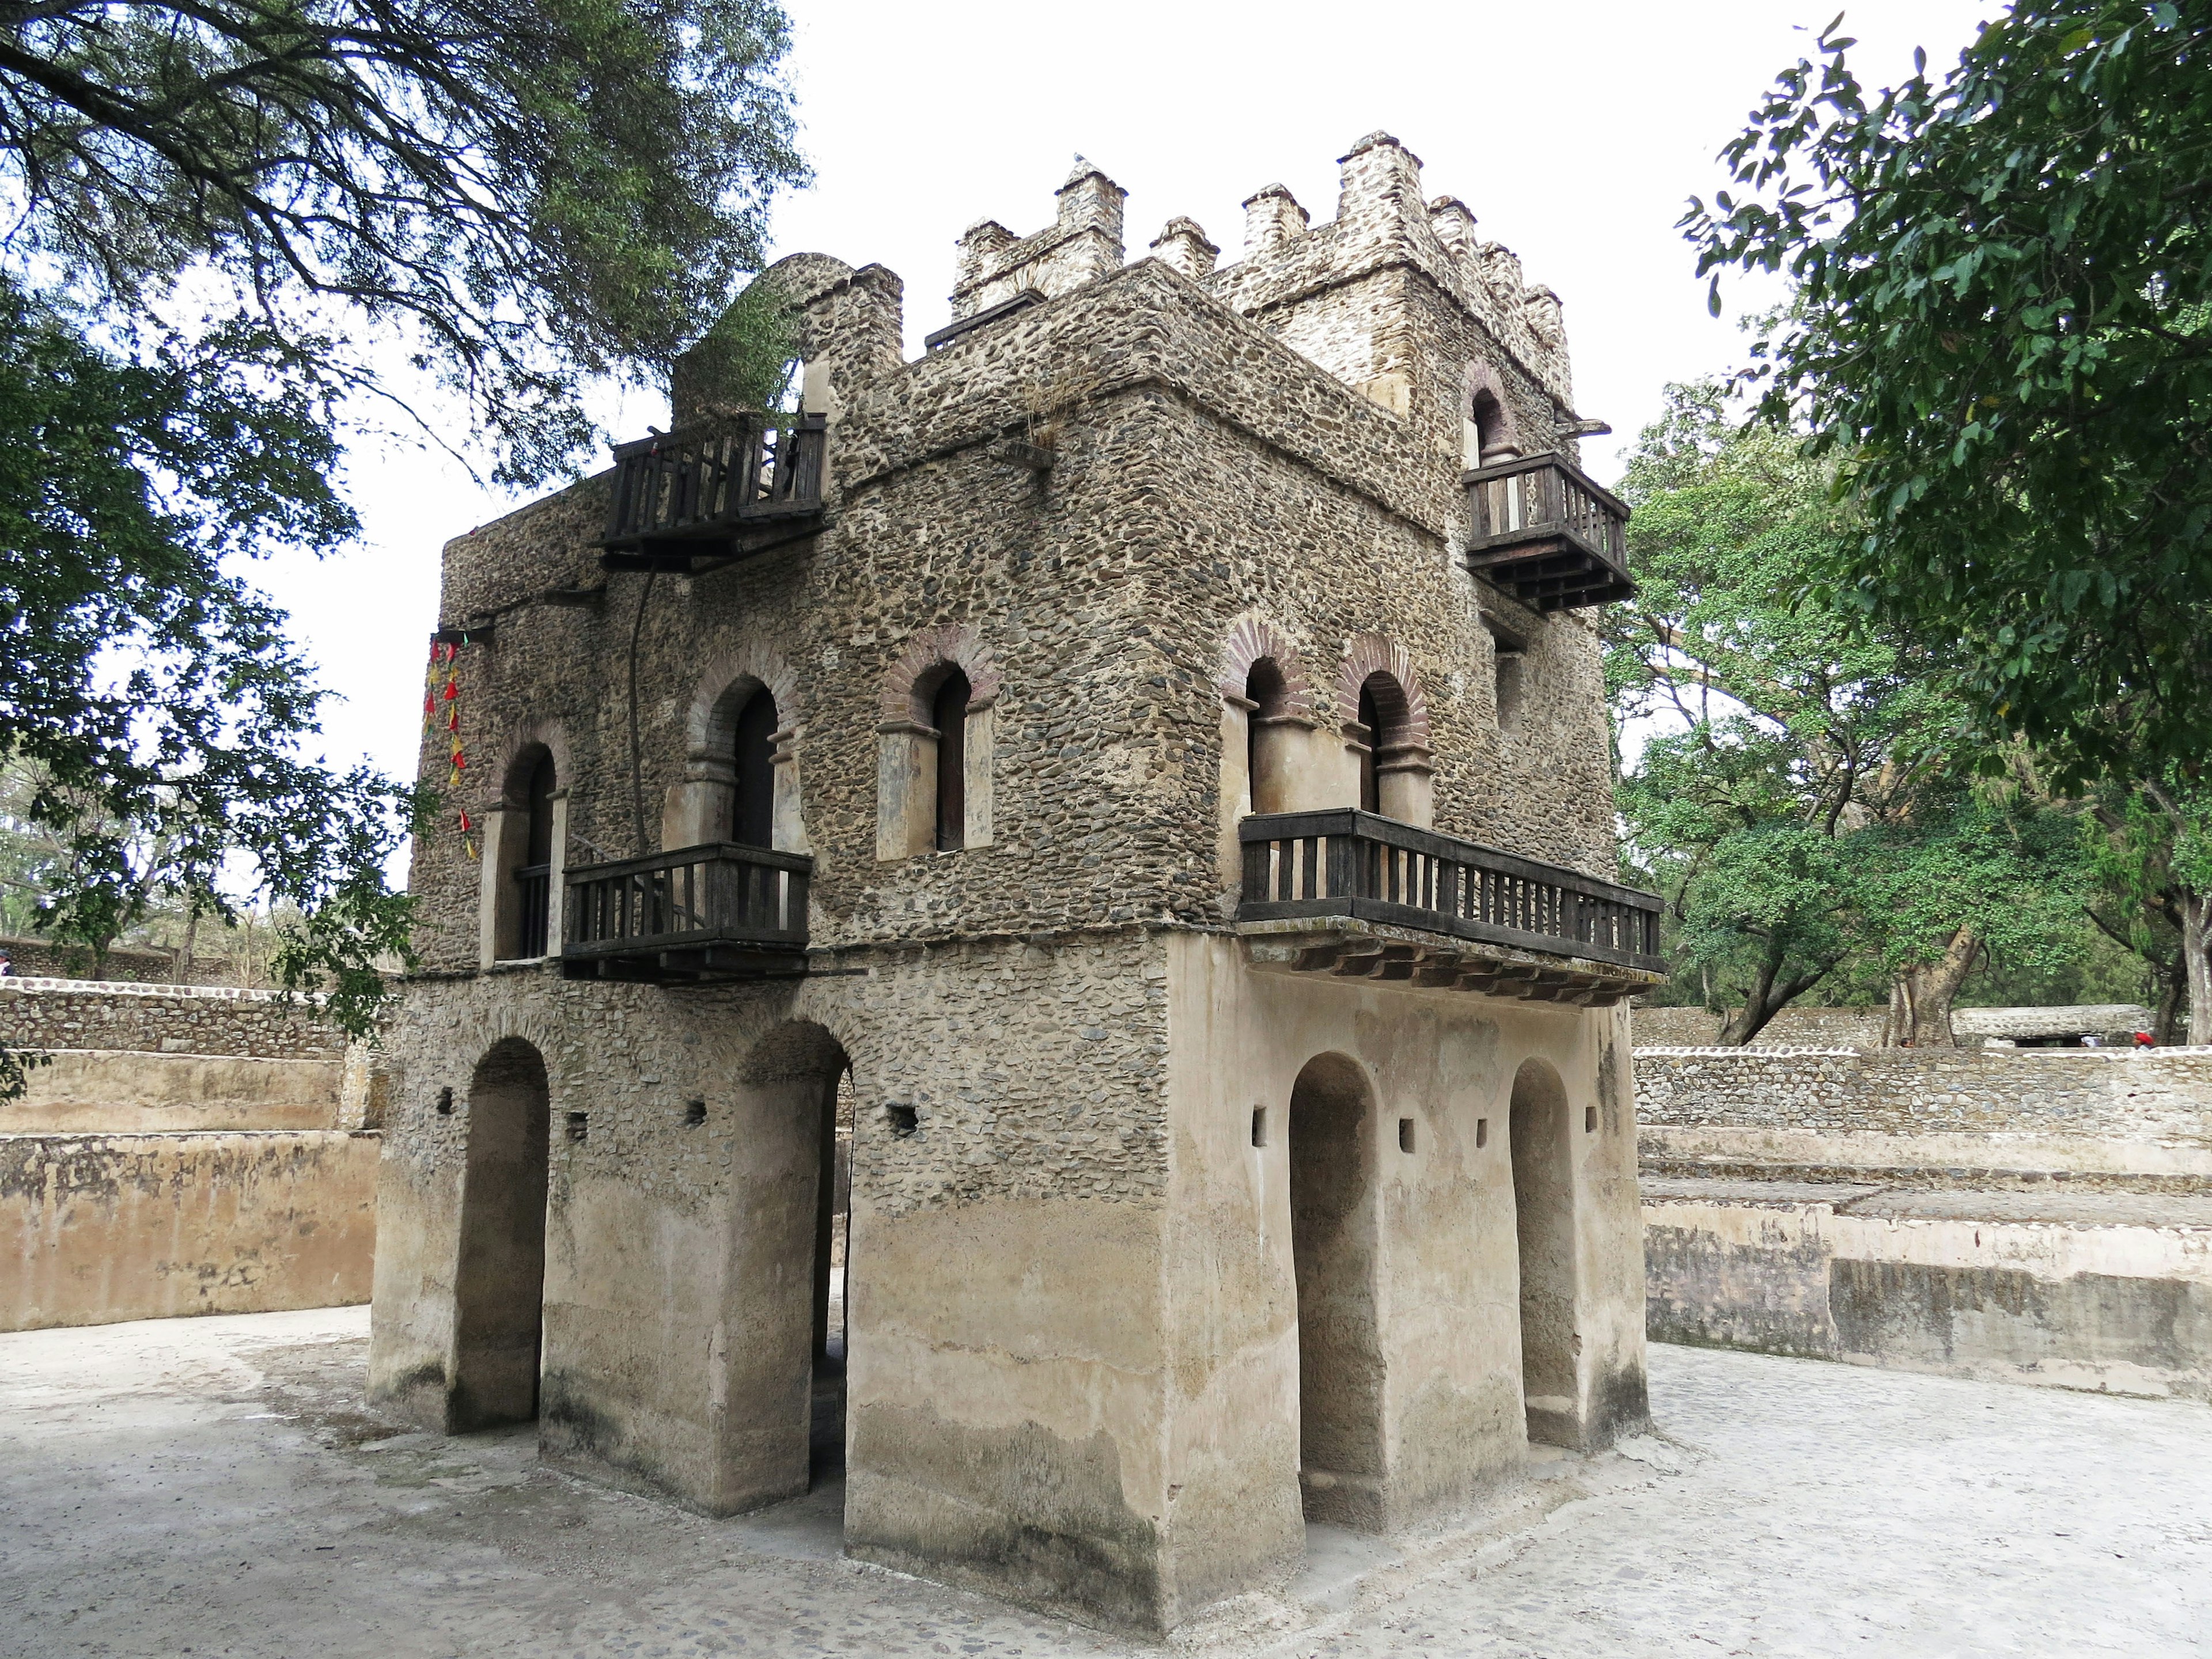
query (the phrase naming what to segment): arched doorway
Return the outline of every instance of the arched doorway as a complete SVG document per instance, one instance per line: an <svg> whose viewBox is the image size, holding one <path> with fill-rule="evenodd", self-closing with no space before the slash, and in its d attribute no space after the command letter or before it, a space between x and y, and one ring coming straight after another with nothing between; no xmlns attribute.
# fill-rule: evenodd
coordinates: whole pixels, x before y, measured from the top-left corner
<svg viewBox="0 0 2212 1659"><path fill-rule="evenodd" d="M793 1494L842 1475L845 1457L846 1275L854 1094L849 1060L831 1033L809 1022L790 1022L775 1028L752 1048L741 1081L740 1170L732 1285L747 1304L732 1310L733 1323L752 1333L748 1352L732 1356L732 1399L749 1398L781 1419L758 1425L779 1447L755 1473L764 1497Z"/></svg>
<svg viewBox="0 0 2212 1659"><path fill-rule="evenodd" d="M455 1358L448 1419L458 1431L532 1419L538 1412L550 1129L550 1097L545 1066L537 1048L519 1038L495 1043L477 1066L467 1097L467 1132L455 1290Z"/></svg>
<svg viewBox="0 0 2212 1659"><path fill-rule="evenodd" d="M1382 1366L1376 1300L1376 1234L1373 1095L1362 1067L1343 1054L1324 1054L1308 1062L1295 1081L1288 1113L1289 1187L1297 1293L1301 1485L1306 1518L1369 1528L1379 1524L1380 1482L1385 1471L1382 1437Z"/></svg>
<svg viewBox="0 0 2212 1659"><path fill-rule="evenodd" d="M1516 1073L1510 1106L1510 1146L1516 1206L1524 1399L1531 1441L1571 1446L1577 1443L1576 1401L1578 1340L1576 1316L1576 1258L1571 1127L1565 1090L1557 1073L1542 1060L1529 1060Z"/></svg>

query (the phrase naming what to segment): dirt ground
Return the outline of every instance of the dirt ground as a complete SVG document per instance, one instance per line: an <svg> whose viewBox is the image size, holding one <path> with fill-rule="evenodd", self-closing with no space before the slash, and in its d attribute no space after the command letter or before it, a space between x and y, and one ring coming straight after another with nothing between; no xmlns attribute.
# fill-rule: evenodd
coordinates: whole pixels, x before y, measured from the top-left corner
<svg viewBox="0 0 2212 1659"><path fill-rule="evenodd" d="M839 1559L836 1485L765 1514L720 1522L539 1470L526 1430L448 1439L398 1431L361 1411L368 1310L343 1309L0 1335L0 1656L325 1656L329 1659L851 1655L1079 1656L1159 1651ZM2212 1410L1715 1352L1654 1347L1652 1398L1664 1435L1599 1459L1558 1458L1482 1528L1398 1548L1315 1528L1306 1576L1284 1598L1249 1607L1182 1644L1210 1652L1293 1655L1679 1656L2212 1655Z"/></svg>

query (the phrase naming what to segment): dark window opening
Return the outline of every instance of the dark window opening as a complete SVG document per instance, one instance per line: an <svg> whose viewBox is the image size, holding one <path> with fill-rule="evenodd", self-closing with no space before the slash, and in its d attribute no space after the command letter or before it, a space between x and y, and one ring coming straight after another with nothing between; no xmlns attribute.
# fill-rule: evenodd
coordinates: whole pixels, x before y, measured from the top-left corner
<svg viewBox="0 0 2212 1659"><path fill-rule="evenodd" d="M1247 775L1250 808L1254 812L1284 811L1277 781L1264 756L1262 741L1263 722L1280 714L1286 693L1285 681L1279 665L1271 659L1263 658L1255 661L1248 673L1244 696L1255 706L1247 712Z"/></svg>
<svg viewBox="0 0 2212 1659"><path fill-rule="evenodd" d="M734 757L736 787L731 838L738 844L765 848L773 845L774 773L774 735L778 726L778 711L772 694L764 688L755 692L739 713L735 725Z"/></svg>
<svg viewBox="0 0 2212 1659"><path fill-rule="evenodd" d="M515 870L517 914L514 956L519 959L535 958L547 954L554 830L554 793L556 784L556 767L550 754L540 754L526 785L526 821L523 858Z"/></svg>
<svg viewBox="0 0 2212 1659"><path fill-rule="evenodd" d="M1267 1145L1267 1115L1265 1108L1254 1108L1251 1116L1251 1145L1256 1148L1263 1148Z"/></svg>
<svg viewBox="0 0 2212 1659"><path fill-rule="evenodd" d="M909 1105L894 1103L886 1105L885 1112L890 1131L896 1136L902 1137L913 1135L918 1129L918 1115L916 1108Z"/></svg>
<svg viewBox="0 0 2212 1659"><path fill-rule="evenodd" d="M706 1103L703 1098L694 1098L686 1103L684 1121L687 1127L698 1127L704 1124L707 1115Z"/></svg>
<svg viewBox="0 0 2212 1659"><path fill-rule="evenodd" d="M968 678L957 668L950 669L932 698L932 723L937 730L935 845L939 850L956 850L964 846L965 822L966 722L971 692Z"/></svg>
<svg viewBox="0 0 2212 1659"><path fill-rule="evenodd" d="M1486 465L1518 458L1519 450L1506 441L1506 423L1504 410L1495 394L1485 388L1474 395L1468 417L1475 432L1477 454L1474 459L1477 465Z"/></svg>
<svg viewBox="0 0 2212 1659"><path fill-rule="evenodd" d="M586 1112L573 1111L567 1114L567 1137L572 1143L583 1143L587 1139L588 1129L588 1117Z"/></svg>
<svg viewBox="0 0 2212 1659"><path fill-rule="evenodd" d="M1415 1136L1415 1121L1409 1117L1400 1119L1398 1128L1398 1139L1400 1149L1403 1153L1411 1154L1416 1151Z"/></svg>

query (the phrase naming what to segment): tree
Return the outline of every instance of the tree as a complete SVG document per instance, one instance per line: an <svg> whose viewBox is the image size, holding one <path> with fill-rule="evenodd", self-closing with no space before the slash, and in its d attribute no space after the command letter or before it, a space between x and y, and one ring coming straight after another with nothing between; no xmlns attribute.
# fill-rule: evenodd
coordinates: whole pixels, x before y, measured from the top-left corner
<svg viewBox="0 0 2212 1659"><path fill-rule="evenodd" d="M2077 927L2063 868L2076 844L2073 827L1967 787L1974 754L1962 708L1945 690L1941 663L1820 604L1807 574L1827 552L1850 509L1831 497L1826 466L1806 456L1797 434L1741 419L1721 385L1670 387L1668 414L1643 434L1620 488L1637 509L1630 535L1640 595L1609 613L1606 662L1617 717L1644 729L1643 752L1624 775L1620 799L1631 853L1669 892L1675 942L1684 958L1735 1005L1720 1041L1747 1042L1784 1006L1852 960L1877 965L1894 988L1897 1042L1950 1043L1949 1006L1978 954L1996 939L2014 957L2049 957Z"/></svg>
<svg viewBox="0 0 2212 1659"><path fill-rule="evenodd" d="M9 810L49 838L33 920L43 930L100 951L165 895L227 919L240 884L306 912L283 963L288 984L330 986L339 1019L363 1030L380 989L374 959L405 945L406 901L386 890L381 872L418 807L412 793L360 769L337 774L301 751L321 701L276 610L222 567L225 556L260 553L280 541L325 544L349 532L354 517L327 483L334 442L315 380L255 373L257 363L295 364L290 347L265 335L237 335L136 363L95 349L46 306L0 283L0 626L9 671L0 680L0 757L18 783Z"/></svg>
<svg viewBox="0 0 2212 1659"><path fill-rule="evenodd" d="M1820 36L1817 56L1787 70L1723 155L1745 192L1693 202L1684 221L1705 274L1735 267L1788 273L1796 302L1761 342L1753 372L1771 422L1803 426L1857 514L1812 580L1904 637L1948 653L1992 747L2018 732L2041 749L2062 784L2138 766L2154 779L2170 764L2200 775L2206 685L2212 684L2212 6L2115 0L2017 0L1939 81L1918 71L1894 90L1869 94L1850 71L1839 20Z"/></svg>
<svg viewBox="0 0 2212 1659"><path fill-rule="evenodd" d="M368 358L305 321L344 312L411 339L421 360L464 393L514 480L542 480L577 454L591 434L575 409L580 377L665 363L724 310L738 273L760 266L771 196L803 178L780 68L789 32L772 0L43 0L0 9L0 156L22 207L18 241L72 292L118 315L144 315L183 278L216 279L325 374L372 389L385 383Z"/></svg>
<svg viewBox="0 0 2212 1659"><path fill-rule="evenodd" d="M130 4L48 0L0 9L0 157L19 215L0 258L0 759L37 778L24 815L53 846L34 918L50 933L100 950L159 905L226 919L241 894L291 917L276 966L286 988L325 989L340 1023L366 1031L383 988L376 963L406 945L406 902L383 881L395 844L428 802L363 770L334 771L305 751L319 698L275 607L236 576L235 563L283 544L327 552L357 528L331 482L360 394L399 395L385 368L395 349L461 394L501 477L540 480L578 456L591 436L575 394L586 376L663 366L726 306L738 274L759 265L770 198L803 176L779 69L788 31L775 0L174 0ZM773 305L736 310L724 329L774 328ZM724 346L746 362L781 355L766 336ZM0 1097L21 1083L18 1061L0 1054Z"/></svg>

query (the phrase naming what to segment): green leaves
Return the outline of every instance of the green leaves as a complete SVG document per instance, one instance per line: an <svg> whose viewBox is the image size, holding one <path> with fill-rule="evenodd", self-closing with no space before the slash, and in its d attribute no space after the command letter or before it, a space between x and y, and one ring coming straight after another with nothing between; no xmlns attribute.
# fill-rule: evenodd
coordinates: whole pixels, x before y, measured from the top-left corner
<svg viewBox="0 0 2212 1659"><path fill-rule="evenodd" d="M571 463L591 434L574 410L581 377L663 366L723 311L741 273L761 265L771 198L805 177L781 70L789 26L772 0L52 0L0 12L0 161L26 213L21 241L76 294L129 315L189 280L219 279L305 351L304 319L343 310L374 334L398 330L465 399L510 480L538 481ZM324 338L313 349L325 370L374 384L367 355Z"/></svg>
<svg viewBox="0 0 2212 1659"><path fill-rule="evenodd" d="M1785 270L1797 284L1797 305L1768 331L1750 374L1768 421L1810 433L1819 451L1845 456L1838 481L1865 519L1862 533L1835 544L1830 581L1857 588L1871 614L1906 638L1952 653L1977 718L1993 738L2024 732L2075 782L2140 762L2197 763L2212 657L2212 6L2025 0L1984 33L1939 84L1920 66L1902 87L1870 95L1850 72L1845 40L1824 34L1816 58L1786 70L1723 155L1743 191L1685 215L1702 275L1729 268Z"/></svg>
<svg viewBox="0 0 2212 1659"><path fill-rule="evenodd" d="M307 990L334 983L348 996L339 1012L364 1030L373 961L405 946L406 899L385 889L381 870L409 825L413 794L362 769L337 775L300 751L321 702L279 612L224 565L284 544L331 548L350 538L356 520L327 481L337 458L328 403L336 393L309 358L251 319L224 326L198 342L161 341L136 361L92 343L72 317L0 281L0 757L31 781L21 817L48 831L53 845L35 923L52 936L101 949L162 899L227 918L234 894L246 889L310 913L292 984Z"/></svg>

